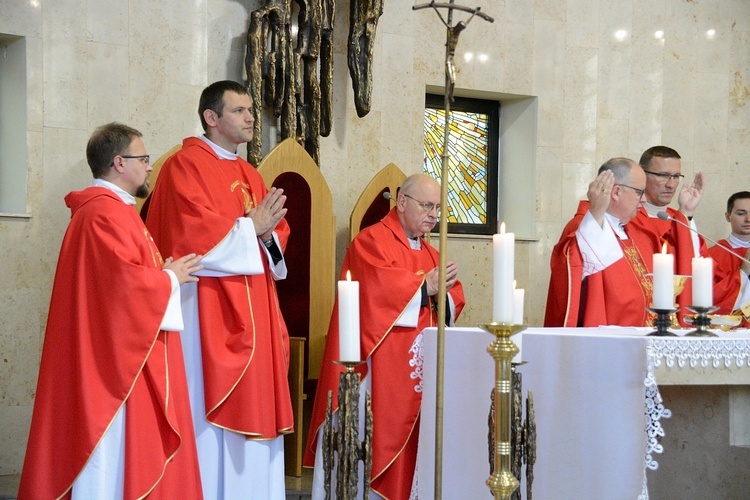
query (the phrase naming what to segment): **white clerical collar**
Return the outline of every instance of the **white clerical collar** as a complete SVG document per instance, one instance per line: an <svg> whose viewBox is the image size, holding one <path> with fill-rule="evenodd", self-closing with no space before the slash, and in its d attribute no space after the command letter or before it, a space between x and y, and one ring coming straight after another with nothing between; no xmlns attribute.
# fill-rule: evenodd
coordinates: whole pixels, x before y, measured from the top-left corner
<svg viewBox="0 0 750 500"><path fill-rule="evenodd" d="M667 211L669 205L659 206L655 205L647 201L643 201L643 205L649 217L654 218L658 217L658 213L663 211Z"/></svg>
<svg viewBox="0 0 750 500"><path fill-rule="evenodd" d="M421 242L419 237L417 237L411 238L407 237L408 240L411 248L415 250L421 250Z"/></svg>
<svg viewBox="0 0 750 500"><path fill-rule="evenodd" d="M731 233L728 238L728 241L732 247L737 248L750 248L750 241L746 241L739 238L735 233Z"/></svg>
<svg viewBox="0 0 750 500"><path fill-rule="evenodd" d="M212 148L212 149L217 155L221 159L232 160L236 160L239 155L235 152L231 152L214 143L204 135L198 137Z"/></svg>
<svg viewBox="0 0 750 500"><path fill-rule="evenodd" d="M605 219L609 224L620 239L628 239L627 233L625 232L623 223L617 218L607 212L604 213Z"/></svg>
<svg viewBox="0 0 750 500"><path fill-rule="evenodd" d="M135 197L118 186L110 182L100 178L95 178L92 183L92 186L98 187L102 187L108 189L117 194L124 203L128 205L135 205L136 203Z"/></svg>

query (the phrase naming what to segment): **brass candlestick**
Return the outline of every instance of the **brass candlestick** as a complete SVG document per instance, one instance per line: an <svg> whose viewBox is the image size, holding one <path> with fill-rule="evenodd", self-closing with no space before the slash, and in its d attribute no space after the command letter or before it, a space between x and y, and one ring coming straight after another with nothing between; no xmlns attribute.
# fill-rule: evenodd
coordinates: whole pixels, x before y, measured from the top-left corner
<svg viewBox="0 0 750 500"><path fill-rule="evenodd" d="M336 469L336 499L353 500L357 497L358 467L359 460L364 461L363 498L368 499L370 495L370 479L372 467L372 441L373 419L371 404L371 394L367 391L365 405L365 432L364 441L359 442L359 414L360 376L354 369L365 362L335 361L334 363L344 365L347 371L340 373L338 396L339 408L338 431L333 428L332 409L332 391L328 392L327 410L323 428L323 441L322 446L325 500L331 499L331 482L334 465L334 452L338 452L338 463Z"/></svg>
<svg viewBox="0 0 750 500"><path fill-rule="evenodd" d="M520 484L511 471L511 419L512 359L519 351L518 347L509 339L512 335L525 329L527 325L519 325L494 322L480 326L495 336L495 341L486 349L495 361L495 415L494 471L486 482L496 500L509 500L512 494Z"/></svg>
<svg viewBox="0 0 750 500"><path fill-rule="evenodd" d="M708 331L708 327L711 323L711 319L707 315L719 309L719 307L715 306L701 307L703 306L687 306L687 309L696 314L691 323L698 328L685 335L687 337L719 337L715 333Z"/></svg>

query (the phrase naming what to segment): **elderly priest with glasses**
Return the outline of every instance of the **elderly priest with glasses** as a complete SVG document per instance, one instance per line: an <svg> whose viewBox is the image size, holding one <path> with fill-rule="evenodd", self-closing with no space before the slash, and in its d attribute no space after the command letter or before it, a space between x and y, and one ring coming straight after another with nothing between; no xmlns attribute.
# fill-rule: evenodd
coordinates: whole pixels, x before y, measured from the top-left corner
<svg viewBox="0 0 750 500"><path fill-rule="evenodd" d="M352 279L360 281L361 339L361 356L367 363L363 371L361 396L369 389L372 395L373 435L371 487L375 495L390 499L408 499L412 491L416 460L421 402L422 330L442 320L451 327L465 304L462 286L457 279L457 265L449 261L446 266L446 318L437 318L438 268L440 254L422 237L435 227L440 209L440 186L431 176L417 174L406 178L399 192L396 205L382 220L359 233L348 249L341 271L343 277L350 270ZM305 466L316 465L312 498L323 498L323 479L319 432L325 417L328 390L333 391L333 411L338 409L337 392L339 374L343 368L333 363L339 358L338 298L329 327L305 456Z"/></svg>
<svg viewBox="0 0 750 500"><path fill-rule="evenodd" d="M644 230L629 224L643 204L647 176L637 163L626 158L612 158L602 165L595 180L590 183L587 195L589 201L581 201L574 217L569 221L553 251L551 259L551 274L544 326L593 327L602 325L645 326L651 319L647 309L652 303L652 287L651 278L653 254L661 250L659 239L654 232Z"/></svg>

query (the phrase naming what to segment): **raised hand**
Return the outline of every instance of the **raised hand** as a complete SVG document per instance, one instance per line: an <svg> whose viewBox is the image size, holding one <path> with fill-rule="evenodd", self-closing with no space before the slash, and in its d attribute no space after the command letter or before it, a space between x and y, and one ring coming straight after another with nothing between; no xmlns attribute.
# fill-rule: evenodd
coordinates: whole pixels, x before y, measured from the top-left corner
<svg viewBox="0 0 750 500"><path fill-rule="evenodd" d="M587 196L590 204L589 211L601 227L604 221L604 215L611 201L611 192L614 186L614 174L609 170L605 170L598 175L589 185Z"/></svg>
<svg viewBox="0 0 750 500"><path fill-rule="evenodd" d="M703 191L705 182L705 178L703 172L698 172L695 176L694 180L692 184L684 183L682 188L678 197L678 202L679 210L687 216L692 216L700 201Z"/></svg>

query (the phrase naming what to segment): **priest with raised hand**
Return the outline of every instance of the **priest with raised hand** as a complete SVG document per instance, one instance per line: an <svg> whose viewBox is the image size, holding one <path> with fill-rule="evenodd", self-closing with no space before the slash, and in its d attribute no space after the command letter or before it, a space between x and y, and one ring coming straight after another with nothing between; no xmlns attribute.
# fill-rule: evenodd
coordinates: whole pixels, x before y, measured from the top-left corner
<svg viewBox="0 0 750 500"><path fill-rule="evenodd" d="M724 216L731 226L731 234L725 239L719 240L716 244L708 249L708 254L714 261L714 304L720 308L715 314L732 315L742 315L741 326L750 327L750 281L747 277L750 273L750 241L750 191L741 191L731 195L727 202L727 210ZM739 257L743 256L745 260Z"/></svg>
<svg viewBox="0 0 750 500"><path fill-rule="evenodd" d="M465 304L462 285L457 279L457 266L454 261L446 264L446 318L437 318L437 301L439 269L439 254L423 237L434 228L440 213L440 186L432 177L416 173L405 180L397 196L397 204L382 220L359 233L352 242L345 257L341 272L342 280L350 271L352 279L360 282L361 340L361 354L366 363L359 372L362 376L361 399L367 390L372 392L373 432L373 465L371 477L372 498L410 499L415 473L421 401L422 330L434 326L441 320L451 327ZM338 407L338 382L342 367L333 363L339 358L338 298L329 327L304 459L305 466L315 466L313 498L323 498L323 483L321 441L322 424L325 417L328 391L332 391L334 412Z"/></svg>
<svg viewBox="0 0 750 500"><path fill-rule="evenodd" d="M95 180L89 188L69 193L64 199L72 214L61 248L50 304L28 445L19 490L18 499L70 498L74 499L203 498L198 466L179 331L184 327L180 309L181 285L199 280L192 275L201 270L200 257L190 252L176 260L163 259L135 209L135 198L147 196L150 160L139 131L117 122L98 127L87 144L87 159Z"/></svg>
<svg viewBox="0 0 750 500"><path fill-rule="evenodd" d="M638 164L628 158L612 158L602 165L595 180L590 183L587 195L589 201L581 201L574 217L568 222L551 256L551 274L544 325L548 327L595 327L603 325L646 326L653 316L646 310L652 303L652 285L651 278L653 254L660 251L658 238L653 232L640 230L629 223L642 205L646 182L645 174Z"/></svg>
<svg viewBox="0 0 750 500"><path fill-rule="evenodd" d="M677 151L667 146L653 146L644 151L638 162L646 175L646 189L644 201L635 218L631 221L631 225L645 231L653 231L667 247L667 252L675 255L675 272L679 275L688 276L692 275L692 258L706 255L706 242L698 235L694 215L704 191L705 178L702 172L698 172L691 183L686 182L678 189L684 176L681 172L681 157ZM677 301L681 307L690 306L692 299L692 283L688 278ZM678 208L669 207L676 194Z"/></svg>

